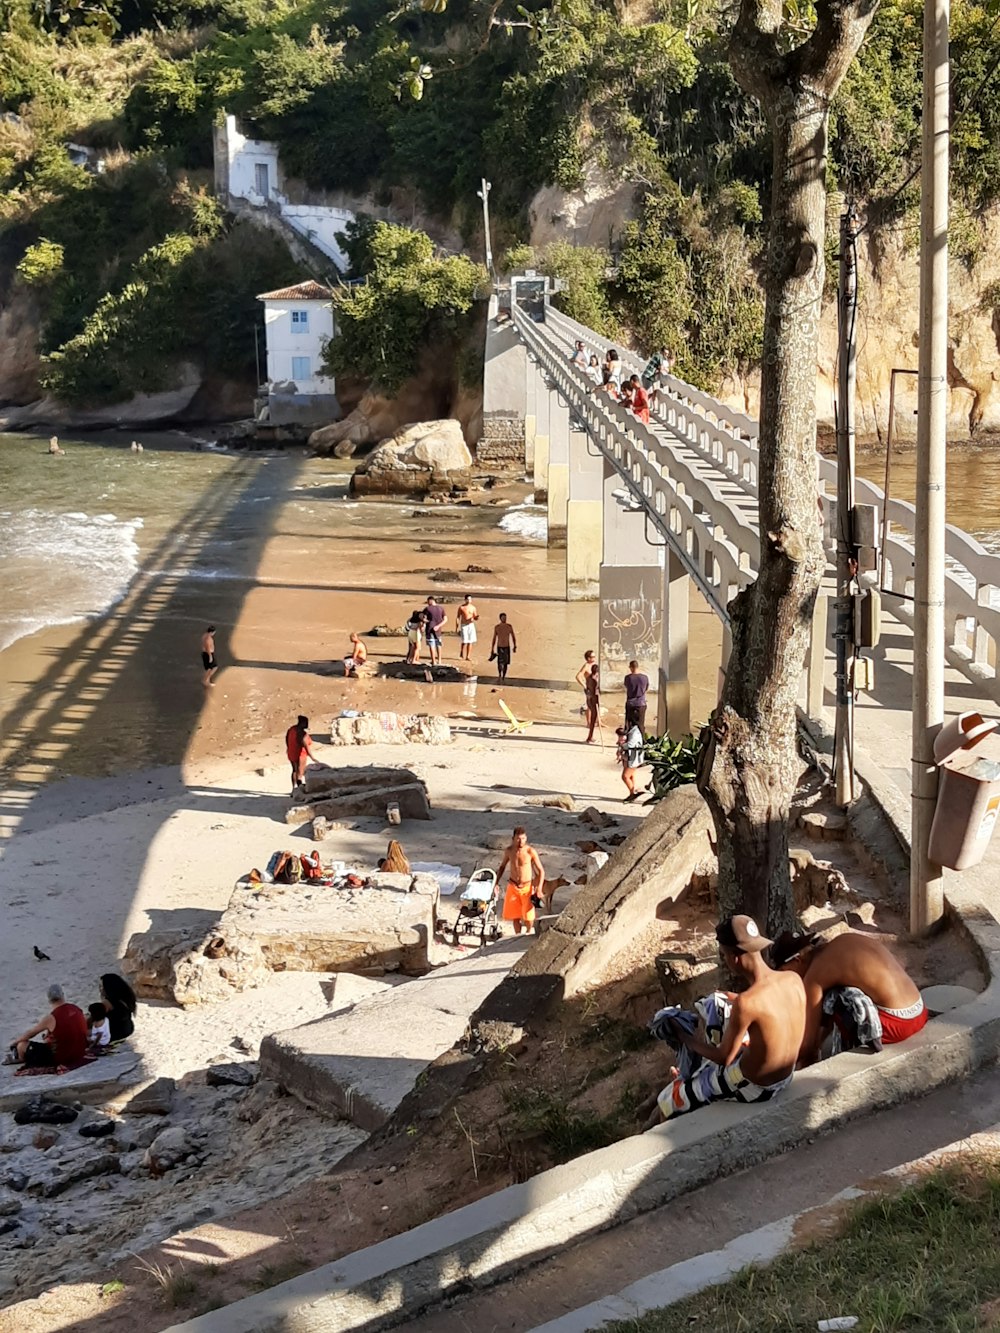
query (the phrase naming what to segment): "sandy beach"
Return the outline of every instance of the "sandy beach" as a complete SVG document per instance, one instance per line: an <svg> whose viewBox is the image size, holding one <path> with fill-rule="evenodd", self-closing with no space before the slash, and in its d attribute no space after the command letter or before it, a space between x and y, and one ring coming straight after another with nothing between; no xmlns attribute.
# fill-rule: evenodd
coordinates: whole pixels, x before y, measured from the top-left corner
<svg viewBox="0 0 1000 1333"><path fill-rule="evenodd" d="M0 950L9 1037L45 1013L45 988L56 980L78 1004L96 1000L99 974L116 969L131 934L189 924L208 927L227 905L237 877L306 834L284 825L289 783L282 735L299 712L309 715L321 758L336 764L403 763L426 780L435 817L400 830L410 859L456 863L465 873L498 857L483 847L487 834L524 822L556 874L579 854L574 845L585 833L575 816L537 804L546 793L561 792L614 813L624 834L643 813L625 805L612 739L624 696L605 680L604 748L585 745L580 692L573 679L585 651L598 643L598 605L565 601L564 553L499 523L529 498L525 483L485 493L477 506L352 501L347 496L350 464L293 455L158 456L148 448L144 460L169 464L185 481L184 503L160 517L152 494L138 566L120 601L99 616L26 635L0 652L0 839L5 925ZM196 1078L210 1063L254 1055L264 1034L308 1021L336 1004L336 982L321 973L285 973L224 1003L186 1012L162 1002L141 1003L134 1042L142 1077ZM373 674L351 681L336 674L352 630L400 626L431 592L445 602L450 618L442 660L459 664L453 607L468 590L481 610L480 638L463 678L446 683L384 679L378 669L406 655L402 636L367 637ZM344 709L451 715L455 738L449 746L324 747L332 718ZM516 628L519 648L502 698L534 727L521 737L500 737L497 682L486 660L492 626L502 609ZM708 609L692 613L696 717L713 703L718 632ZM381 819L367 819L322 846L323 855L373 867L391 832ZM160 1214L137 1195L134 1227L151 1239L189 1217L197 1181ZM316 1133L329 1133L303 1112L282 1159L290 1175L305 1169ZM200 635L207 622L216 624L220 671L211 690L201 686ZM22 1252L0 1275L8 1292L14 1274L31 1271ZM249 1197L229 1192L223 1172L217 1203L235 1208ZM155 487L160 475L152 465L144 484ZM83 1249L69 1268L86 1271ZM34 944L52 958L38 963Z"/></svg>

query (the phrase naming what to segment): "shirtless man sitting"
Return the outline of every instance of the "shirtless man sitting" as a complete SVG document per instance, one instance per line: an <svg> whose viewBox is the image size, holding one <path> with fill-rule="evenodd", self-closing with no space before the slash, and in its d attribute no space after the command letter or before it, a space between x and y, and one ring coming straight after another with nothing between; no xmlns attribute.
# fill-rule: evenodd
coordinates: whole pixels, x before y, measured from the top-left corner
<svg viewBox="0 0 1000 1333"><path fill-rule="evenodd" d="M515 934L520 934L523 925L527 930L534 923L536 903L540 903L543 898L545 875L542 864L534 848L529 845L525 829L519 826L514 828L510 846L506 850L497 874L498 884L502 882L505 869L510 868L503 906L503 919L512 922Z"/></svg>
<svg viewBox="0 0 1000 1333"><path fill-rule="evenodd" d="M350 634L351 653L344 658L344 677L357 676L359 668L363 667L367 660L367 648L355 631Z"/></svg>
<svg viewBox="0 0 1000 1333"><path fill-rule="evenodd" d="M769 1100L790 1084L804 1034L806 1018L805 988L795 972L776 972L763 960L763 952L772 945L749 915L736 915L722 922L715 931L727 969L750 978L750 986L735 997L719 1045L710 1044L700 1033L678 1034L678 1039L704 1063L685 1079L674 1068L672 1081L659 1093L652 1121L672 1118L717 1100L734 1100L745 1103Z"/></svg>
<svg viewBox="0 0 1000 1333"><path fill-rule="evenodd" d="M832 1023L823 1013L824 994L836 986L856 987L865 993L877 1008L882 1025L882 1043L895 1044L918 1032L926 1023L928 1016L918 989L900 964L880 941L856 932L843 932L826 942L814 934L793 935L786 931L775 943L771 952L772 962L784 973L792 972L801 977L805 988L807 1011L806 1028L798 1064L805 1066L815 1062Z"/></svg>

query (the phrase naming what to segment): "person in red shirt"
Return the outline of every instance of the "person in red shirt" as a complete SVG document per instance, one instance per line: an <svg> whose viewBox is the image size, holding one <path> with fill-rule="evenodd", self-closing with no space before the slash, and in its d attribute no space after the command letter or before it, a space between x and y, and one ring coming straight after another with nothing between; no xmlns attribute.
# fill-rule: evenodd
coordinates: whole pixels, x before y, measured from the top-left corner
<svg viewBox="0 0 1000 1333"><path fill-rule="evenodd" d="M286 731L286 754L291 766L292 792L303 782L307 760L317 761L312 749L312 739L308 730L308 717L299 715L297 723Z"/></svg>
<svg viewBox="0 0 1000 1333"><path fill-rule="evenodd" d="M55 984L49 987L47 995L52 1010L38 1024L14 1040L11 1045L11 1052L18 1062L30 1067L51 1067L64 1066L72 1069L82 1063L88 1047L88 1028L86 1016L78 1006L66 1002L62 987ZM42 1035L43 1041L31 1040Z"/></svg>
<svg viewBox="0 0 1000 1333"><path fill-rule="evenodd" d="M634 415L647 426L650 422L649 398L639 376L633 373L629 381L632 387L631 408Z"/></svg>

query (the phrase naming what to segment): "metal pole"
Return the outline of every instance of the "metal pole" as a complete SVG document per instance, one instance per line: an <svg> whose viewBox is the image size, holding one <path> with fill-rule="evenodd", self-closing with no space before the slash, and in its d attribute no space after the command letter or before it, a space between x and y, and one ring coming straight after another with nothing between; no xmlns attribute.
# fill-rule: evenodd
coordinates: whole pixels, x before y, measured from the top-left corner
<svg viewBox="0 0 1000 1333"><path fill-rule="evenodd" d="M948 282L949 32L949 0L928 0L924 8L923 52L922 177L920 229L920 299L913 662L912 737L912 833L910 895L910 930L923 931L943 916L943 877L941 867L929 861L928 844L938 786L932 746L944 718L945 464L947 416Z"/></svg>
<svg viewBox="0 0 1000 1333"><path fill-rule="evenodd" d="M483 203L486 265L492 279L496 281L491 244L490 224L488 198L492 184L482 177L480 190L477 192Z"/></svg>
<svg viewBox="0 0 1000 1333"><path fill-rule="evenodd" d="M837 604L836 627L835 800L841 808L850 805L855 798L853 755L854 699L854 617L853 584L858 570L852 530L855 499L855 468L856 302L857 287L854 210L850 205L840 218L839 303L839 333L837 420Z"/></svg>

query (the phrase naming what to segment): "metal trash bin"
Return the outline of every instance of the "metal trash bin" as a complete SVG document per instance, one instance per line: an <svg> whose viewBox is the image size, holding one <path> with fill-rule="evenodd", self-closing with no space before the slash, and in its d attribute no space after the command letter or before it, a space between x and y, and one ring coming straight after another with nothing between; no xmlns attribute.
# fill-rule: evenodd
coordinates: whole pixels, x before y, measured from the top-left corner
<svg viewBox="0 0 1000 1333"><path fill-rule="evenodd" d="M960 715L944 726L935 741L934 754L939 770L939 785L929 843L930 861L955 870L963 870L979 864L984 856L1000 813L1000 741L997 736L998 723L986 721L979 713L969 712Z"/></svg>

